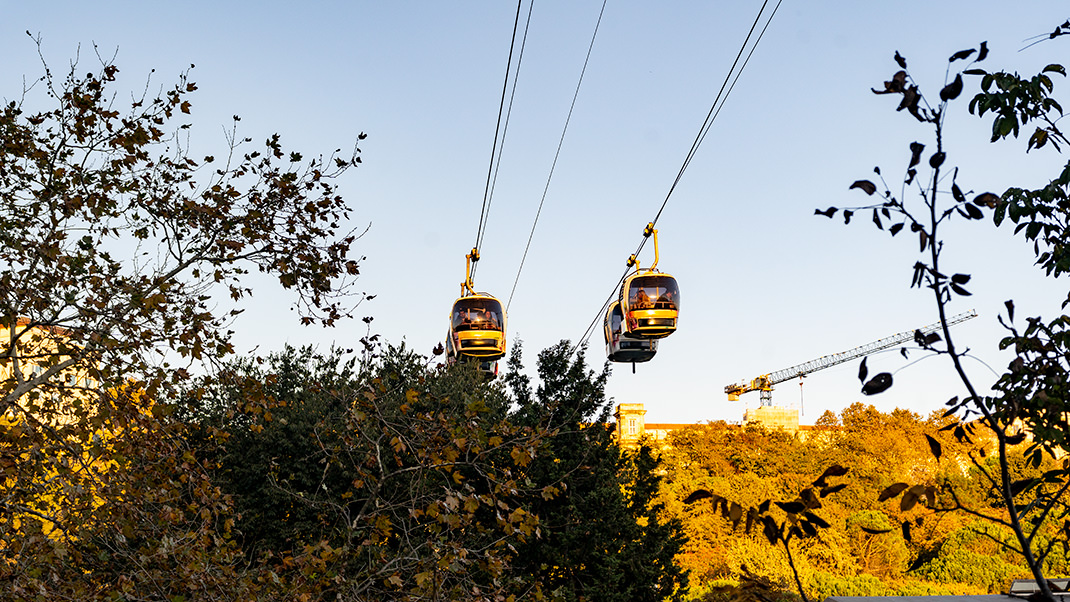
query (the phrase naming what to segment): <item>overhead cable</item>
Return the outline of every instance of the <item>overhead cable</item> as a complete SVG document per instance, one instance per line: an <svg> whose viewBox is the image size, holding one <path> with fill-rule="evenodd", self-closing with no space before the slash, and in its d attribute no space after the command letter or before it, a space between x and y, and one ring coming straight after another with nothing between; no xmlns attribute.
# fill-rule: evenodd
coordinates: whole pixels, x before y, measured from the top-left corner
<svg viewBox="0 0 1070 602"><path fill-rule="evenodd" d="M496 166L500 160L501 150L504 144L504 138L508 123L508 115L505 110L506 104L506 98L509 94L510 80L515 93L516 78L519 74L519 58L515 75L513 68L513 55L516 47L517 35L523 0L518 0L506 70L501 97L498 116L489 164L488 171L476 240L474 248L477 253L481 247L484 234L486 228L496 170ZM472 268L472 278L478 264Z"/></svg>
<svg viewBox="0 0 1070 602"><path fill-rule="evenodd" d="M752 44L750 42L753 35L765 12L769 0L765 0L754 20L743 43L732 64L699 131L654 219L650 222L652 226L656 224L686 170L706 136L724 104L769 26L783 0L779 0L766 20L765 24ZM631 269L630 264L624 271L615 288L571 351L574 353L588 342L598 321L604 317L606 311ZM648 238L644 235L633 256L637 258ZM737 72L736 68L746 51L747 55Z"/></svg>
<svg viewBox="0 0 1070 602"><path fill-rule="evenodd" d="M533 223L511 291L507 302L506 311L508 311L524 266L533 237L561 151L566 133L575 107L586 70L592 53L606 5L608 0L604 0L598 17L576 87L553 160Z"/></svg>

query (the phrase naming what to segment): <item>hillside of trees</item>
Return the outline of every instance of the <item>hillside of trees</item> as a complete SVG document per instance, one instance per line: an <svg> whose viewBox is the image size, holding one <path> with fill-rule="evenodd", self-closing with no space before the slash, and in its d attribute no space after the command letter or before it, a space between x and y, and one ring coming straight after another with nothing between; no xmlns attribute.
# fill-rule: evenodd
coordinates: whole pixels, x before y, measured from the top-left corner
<svg viewBox="0 0 1070 602"><path fill-rule="evenodd" d="M833 595L909 595L997 593L1005 590L1013 578L1029 578L1029 571L1019 558L996 543L1010 540L1010 533L964 513L934 514L920 504L904 512L900 498L878 502L878 495L890 485L903 482L953 486L964 502L990 508L999 506L987 482L972 469L966 455L972 449L941 428L951 422L937 414L925 418L904 409L885 413L857 402L836 415L826 411L813 430L794 435L753 424L742 426L716 422L671 432L663 456L665 478L659 497L667 515L682 522L688 540L676 561L690 573L693 598L725 596L750 578L787 593L795 590L785 552L772 546L758 529L747 534L709 503L684 504L688 494L702 488L744 506L757 506L764 499L791 501L831 464L848 468L847 487L825 497L817 514L831 525L816 537L803 540L793 551L806 589L814 600ZM1026 466L1023 443L1017 451L1016 478L1025 478L1063 465L1049 458L1039 467ZM1066 555L1057 554L1047 564L1050 576L1070 573ZM925 435L936 438L944 450L940 461L934 458ZM900 525L905 520L913 523L910 540L904 539ZM1050 522L1049 537L1060 528L1059 520Z"/></svg>
<svg viewBox="0 0 1070 602"><path fill-rule="evenodd" d="M359 351L284 348L263 357L235 358L233 325L263 273L291 292L300 322L330 326L349 320L364 295L354 289L361 265L351 248L359 234L344 229L351 212L336 179L360 165L360 150L308 159L273 135L260 145L231 131L218 155L191 157L182 142L196 84L183 73L174 85L126 99L114 90L120 69L102 58L95 72L45 73L0 115L0 599L199 602L261 600L554 601L768 600L850 595L986 593L1000 591L1015 577L1037 577L1039 600L1053 600L1042 576L1070 575L1069 317L1015 319L1013 301L999 318L1008 333L997 345L1014 356L988 393L966 377L946 323L937 338L918 335L918 347L953 360L966 392L930 417L858 404L822 416L806 436L717 422L674 431L663 448L618 448L605 389L609 365L593 370L567 340L537 353L530 376L518 341L500 378L491 380L466 361L451 364L366 336ZM900 111L935 131L926 162L932 171L919 210L886 192L873 206L843 210L845 224L856 211L872 211L874 225L891 236L908 229L928 258L914 263L914 286L932 293L941 318L950 299L968 295L969 274L939 267L947 219L1014 223L1049 276L1070 272L1070 163L1042 188L966 195L954 180L941 178L943 119L968 77L982 78L969 110L993 119L993 142L1035 126L1028 148L1061 151L1070 141L1058 126L1063 109L1050 95L1063 67L1053 64L1031 79L975 67L988 53L984 43L951 56L969 63L928 102L896 53L897 71L877 93L901 95ZM906 182L914 181L925 145L911 142ZM869 179L851 184L871 198L879 189ZM1050 36L1070 35L1070 20Z"/></svg>

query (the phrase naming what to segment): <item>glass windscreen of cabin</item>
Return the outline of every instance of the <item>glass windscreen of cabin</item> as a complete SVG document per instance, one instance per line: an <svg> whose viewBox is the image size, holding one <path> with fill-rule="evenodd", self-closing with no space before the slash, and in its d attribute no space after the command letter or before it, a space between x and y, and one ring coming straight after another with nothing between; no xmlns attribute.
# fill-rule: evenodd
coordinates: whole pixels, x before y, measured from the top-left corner
<svg viewBox="0 0 1070 602"><path fill-rule="evenodd" d="M644 276L633 279L629 287L629 296L628 300L629 310L642 309L660 309L679 310L680 296L676 280L669 276Z"/></svg>
<svg viewBox="0 0 1070 602"><path fill-rule="evenodd" d="M452 325L453 331L476 330L496 330L500 331L503 329L502 310L500 303L493 299L463 299L456 302L453 310Z"/></svg>
<svg viewBox="0 0 1070 602"><path fill-rule="evenodd" d="M614 304L611 314L610 323L612 334L620 334L622 330L623 316L619 305Z"/></svg>

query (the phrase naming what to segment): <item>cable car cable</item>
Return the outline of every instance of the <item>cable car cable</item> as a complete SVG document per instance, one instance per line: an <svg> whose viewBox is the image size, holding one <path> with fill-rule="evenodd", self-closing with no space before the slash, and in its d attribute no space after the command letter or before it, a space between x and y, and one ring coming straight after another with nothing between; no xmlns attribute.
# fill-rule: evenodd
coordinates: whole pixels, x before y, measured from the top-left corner
<svg viewBox="0 0 1070 602"><path fill-rule="evenodd" d="M768 0L765 0L762 5L727 75L686 157L655 217L650 223L652 226L656 224L686 170L724 104L754 52L782 2L779 0L767 19L765 24L754 43L750 44L750 40L768 5ZM616 287L620 287L631 268L629 264L614 290L571 351L570 355L575 353L579 348L587 343L599 319L602 318L613 298L617 293ZM750 50L737 73L736 68L749 44ZM647 239L645 235L633 256L638 257Z"/></svg>
<svg viewBox="0 0 1070 602"><path fill-rule="evenodd" d="M534 220L522 257L513 286L510 292L506 307L507 313L511 304L533 237L548 191L561 151L566 133L575 107L586 70L592 53L606 5L609 0L604 0L599 14L596 23L589 46L564 125Z"/></svg>
<svg viewBox="0 0 1070 602"><path fill-rule="evenodd" d="M504 143L506 139L516 92L518 79L526 45L527 36L530 28L530 22L533 10L534 0L531 0L524 31L513 77L513 84L509 96L509 102L505 115L504 124L502 129L501 142L494 165L485 212L482 225L482 232L478 239L477 245L481 247L483 235L489 220L489 214L504 148Z"/></svg>
<svg viewBox="0 0 1070 602"><path fill-rule="evenodd" d="M517 10L514 25L501 97L497 122L495 131L484 194L476 240L474 248L478 254L484 233L491 200L492 182L494 178L496 160L500 155L500 143L504 144L504 137L503 128L507 128L505 117L506 98L509 90L509 85L513 71L513 56L516 45L516 40L523 0L517 0ZM515 89L515 76L512 80Z"/></svg>

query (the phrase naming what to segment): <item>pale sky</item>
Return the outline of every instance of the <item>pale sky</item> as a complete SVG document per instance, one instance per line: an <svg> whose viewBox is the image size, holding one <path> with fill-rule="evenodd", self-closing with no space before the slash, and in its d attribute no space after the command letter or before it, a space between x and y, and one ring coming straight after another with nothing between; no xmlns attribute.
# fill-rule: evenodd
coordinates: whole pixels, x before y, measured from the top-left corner
<svg viewBox="0 0 1070 602"><path fill-rule="evenodd" d="M607 391L617 403L645 403L648 422L737 421L758 393L728 403L724 386L936 321L931 294L908 289L918 242L877 231L862 214L852 226L812 215L815 208L866 204L871 199L847 187L879 166L896 194L912 140L934 147L928 128L893 110L899 98L871 94L897 70L892 56L899 50L926 95L937 98L951 54L987 41L991 53L981 67L1031 73L1068 55L1065 37L1022 50L1032 36L1050 31L1069 16L1064 2L930 1L875 2L785 0L658 222L662 270L678 278L682 296L680 326L648 364L616 366ZM120 66L121 84L140 90L152 68L154 85L168 85L192 63L194 147L218 153L231 115L241 115L241 134L261 140L274 133L305 155L351 148L362 131L362 165L341 182L357 228L371 227L353 249L363 260L360 288L377 297L358 308L383 338L427 353L446 335L447 315L464 277L464 256L475 242L516 4L504 2L69 2L32 3L4 0L0 14L0 97L11 101L42 68L26 29L42 37L44 56L58 72L76 55L92 71L94 43ZM578 340L606 298L666 195L762 3L609 1L509 314L509 339L522 338L529 367L538 351L565 338ZM508 301L602 2L539 2L535 4L475 286ZM954 300L952 313L976 309L981 316L955 328L958 344L981 358L970 366L979 385L989 384L1008 360L995 349L1002 332L995 318L1008 298L1016 299L1019 317L1057 313L1067 287L1047 281L1032 264L1031 247L985 220L946 229L945 269L973 274L970 298ZM948 360L935 357L909 366L894 350L868 359L870 373L895 372L896 386L878 397L861 396L856 361L813 374L804 385L803 423L858 401L928 413L963 391L950 377ZM1041 186L1067 159L1045 150L1024 156L1024 141L988 145L988 123L967 114L972 79L946 121L948 165L957 165L963 190L1001 192L1010 185ZM269 282L254 292L254 307L235 325L239 350L271 351L288 343L353 346L366 330L359 319L331 330L298 326L286 294ZM777 405L799 405L799 386L787 381L773 393ZM605 356L599 324L586 355L596 368ZM1056 95L1068 104L1070 84L1056 77Z"/></svg>

